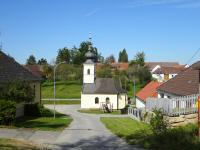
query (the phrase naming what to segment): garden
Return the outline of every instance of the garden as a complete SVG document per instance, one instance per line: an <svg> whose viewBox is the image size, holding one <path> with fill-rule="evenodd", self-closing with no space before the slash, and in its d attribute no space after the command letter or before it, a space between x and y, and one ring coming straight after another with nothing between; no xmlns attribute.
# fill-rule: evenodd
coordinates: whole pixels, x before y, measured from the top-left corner
<svg viewBox="0 0 200 150"><path fill-rule="evenodd" d="M136 145L139 147L142 147L146 149L159 150L195 150L200 149L200 142L198 136L197 138L198 127L197 129L197 124L189 124L185 126L174 128L170 128L169 129L168 124L163 118L163 116L161 112L157 111L155 116L151 119L150 124L145 124L147 123L137 121L130 118L116 118L102 117L101 120L109 130L110 130L115 134L120 137L126 140L129 144Z"/></svg>
<svg viewBox="0 0 200 150"><path fill-rule="evenodd" d="M65 128L71 123L72 119L71 117L60 113L56 112L56 118L53 118L54 114L51 110L44 108L43 105L42 105L38 103L34 103L34 91L31 87L29 82L22 81L15 81L17 82L5 83L0 85L0 90L2 91L0 94L0 127L7 128L27 128L35 130L51 130L55 131L64 129ZM25 102L24 109L24 116L17 118L16 117L16 105L23 102L24 104Z"/></svg>

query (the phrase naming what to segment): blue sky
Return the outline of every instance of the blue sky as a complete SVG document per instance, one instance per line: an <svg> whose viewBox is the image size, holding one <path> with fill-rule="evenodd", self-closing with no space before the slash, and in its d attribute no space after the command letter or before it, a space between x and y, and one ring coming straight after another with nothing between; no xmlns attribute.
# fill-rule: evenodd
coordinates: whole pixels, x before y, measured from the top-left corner
<svg viewBox="0 0 200 150"><path fill-rule="evenodd" d="M147 61L178 61L183 64L187 62L190 58L200 46L200 0L83 0L0 0L0 33L1 31L0 41L2 41L4 51L15 58L19 63L24 63L30 54L34 54L37 58L45 57L50 63L56 56L58 49L66 46L70 48L74 45L78 46L83 41L87 40L90 31L93 36L93 42L103 56L107 56L113 54L118 57L119 50L126 48L130 59L139 51L144 51L146 54ZM192 63L200 59L200 53L189 62Z"/></svg>

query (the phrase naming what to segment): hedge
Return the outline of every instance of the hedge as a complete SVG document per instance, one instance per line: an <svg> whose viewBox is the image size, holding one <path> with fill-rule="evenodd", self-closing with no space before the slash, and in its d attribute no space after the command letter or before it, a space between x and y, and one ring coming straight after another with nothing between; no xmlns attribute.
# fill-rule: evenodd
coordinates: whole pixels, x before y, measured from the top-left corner
<svg viewBox="0 0 200 150"><path fill-rule="evenodd" d="M15 119L16 113L16 103L14 101L6 100L0 100L0 124L3 125L11 125Z"/></svg>

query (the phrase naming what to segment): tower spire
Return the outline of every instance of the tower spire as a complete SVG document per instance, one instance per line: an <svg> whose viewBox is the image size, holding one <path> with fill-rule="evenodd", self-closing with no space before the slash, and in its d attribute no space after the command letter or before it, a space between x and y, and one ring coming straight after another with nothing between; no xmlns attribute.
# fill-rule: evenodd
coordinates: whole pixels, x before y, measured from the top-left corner
<svg viewBox="0 0 200 150"><path fill-rule="evenodd" d="M89 49L87 50L92 51L92 33L90 31L89 36Z"/></svg>

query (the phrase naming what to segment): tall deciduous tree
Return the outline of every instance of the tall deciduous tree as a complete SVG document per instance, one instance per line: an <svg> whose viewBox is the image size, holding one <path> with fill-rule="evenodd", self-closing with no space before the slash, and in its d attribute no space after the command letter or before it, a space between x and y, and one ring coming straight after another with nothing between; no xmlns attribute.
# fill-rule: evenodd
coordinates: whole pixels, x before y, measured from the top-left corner
<svg viewBox="0 0 200 150"><path fill-rule="evenodd" d="M107 64L116 62L115 59L114 55L110 55L110 56L106 58L105 63L107 63Z"/></svg>
<svg viewBox="0 0 200 150"><path fill-rule="evenodd" d="M70 52L68 48L64 47L64 48L58 50L58 54L56 59L56 63L59 63L65 61L67 63L71 62L70 61Z"/></svg>
<svg viewBox="0 0 200 150"><path fill-rule="evenodd" d="M48 64L46 59L45 58L41 58L40 61L39 59L37 64L42 65L47 65Z"/></svg>
<svg viewBox="0 0 200 150"><path fill-rule="evenodd" d="M28 65L32 65L36 64L36 59L34 55L30 55L28 59L27 60L26 64Z"/></svg>
<svg viewBox="0 0 200 150"><path fill-rule="evenodd" d="M138 52L135 56L135 62L141 66L144 66L145 64L145 53L143 52Z"/></svg>

